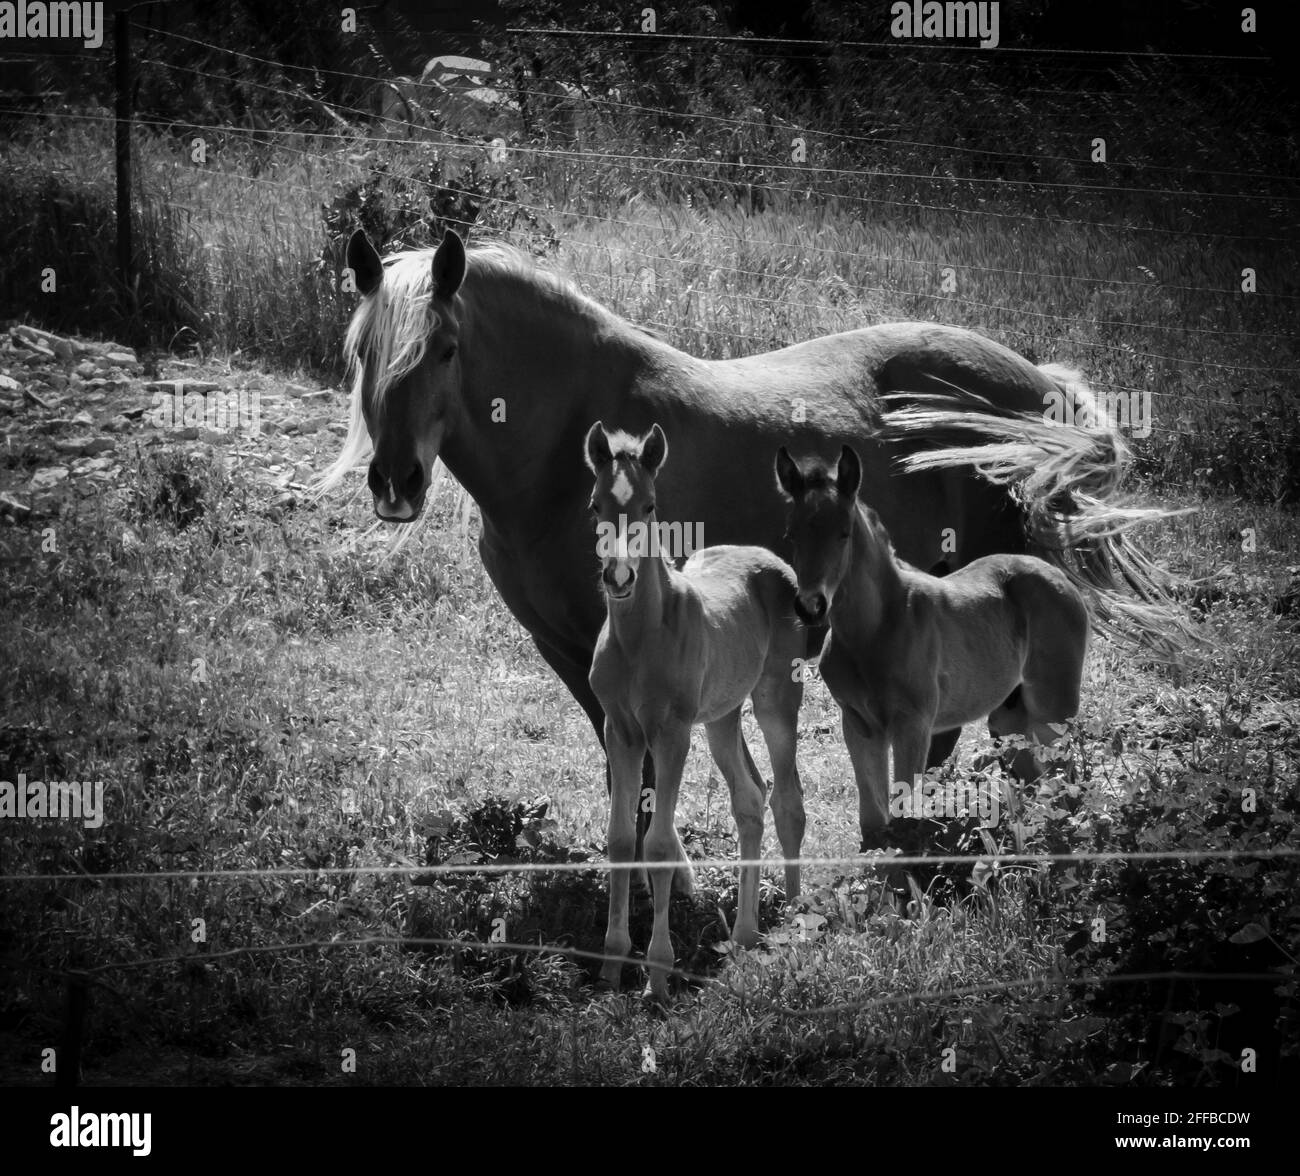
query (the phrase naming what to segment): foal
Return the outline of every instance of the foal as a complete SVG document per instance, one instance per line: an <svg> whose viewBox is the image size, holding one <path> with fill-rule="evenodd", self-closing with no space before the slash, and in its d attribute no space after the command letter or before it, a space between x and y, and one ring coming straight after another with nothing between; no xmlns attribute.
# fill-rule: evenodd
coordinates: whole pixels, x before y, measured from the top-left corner
<svg viewBox="0 0 1300 1176"><path fill-rule="evenodd" d="M608 844L612 863L630 862L634 857L636 809L641 792L643 759L648 749L656 765L655 806L644 844L652 882L655 921L647 955L650 995L664 1000L674 956L669 934L668 909L674 869L686 860L674 824L676 803L693 724L705 724L710 750L729 786L742 860L761 856L765 786L749 769L741 729L741 706L749 696L770 754L774 779L771 803L783 853L789 860L799 856L805 823L801 785L795 762L796 727L803 686L795 662L805 654L805 636L794 612L797 585L791 568L764 547L718 546L697 551L679 573L651 544L661 534L656 519L655 477L667 457L667 439L657 423L643 439L606 431L598 421L585 438L586 460L596 479L590 507L597 524L608 617L598 637L589 681L605 712L605 740L612 781ZM629 870L612 870L605 952L625 958L631 945L627 928ZM757 942L758 867L742 866L733 939L743 947ZM799 894L799 867L786 865L786 898ZM622 961L609 959L601 977L617 989Z"/></svg>
<svg viewBox="0 0 1300 1176"><path fill-rule="evenodd" d="M1090 620L1085 599L1060 570L1032 556L1001 554L983 557L941 579L918 570L898 559L877 513L856 501L863 471L856 451L845 445L836 467L799 468L783 446L775 459L778 485L791 503L788 531L799 588L796 611L808 624L829 624L831 632L818 668L842 711L843 731L859 791L863 849L875 843L888 818L888 751L893 751L893 779L909 786L924 769L930 737L987 716L992 735L1023 734L1038 743L1051 743L1057 734L1051 727L1076 715ZM1040 771L1031 753L1020 753L1015 766L1021 777L1034 778Z"/></svg>

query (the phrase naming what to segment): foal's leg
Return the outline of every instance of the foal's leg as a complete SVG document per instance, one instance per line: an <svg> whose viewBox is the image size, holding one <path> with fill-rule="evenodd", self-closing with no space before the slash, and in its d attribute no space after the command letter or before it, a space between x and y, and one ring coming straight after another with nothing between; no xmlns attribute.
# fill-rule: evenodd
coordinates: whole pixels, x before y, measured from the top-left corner
<svg viewBox="0 0 1300 1176"><path fill-rule="evenodd" d="M648 990L656 1000L665 1001L668 996L668 971L673 966L674 956L669 929L669 905L675 864L684 853L675 828L675 810L686 758L689 751L691 726L686 723L663 727L653 740L651 746L657 769L655 809L644 845L653 893L654 918L652 937L646 957L650 968Z"/></svg>
<svg viewBox="0 0 1300 1176"><path fill-rule="evenodd" d="M799 858L806 824L802 786L796 763L797 723L803 688L801 682L791 681L791 671L779 665L775 671L761 678L752 695L755 718L762 731L772 764L774 783L770 802L783 855L788 861ZM800 867L788 863L785 867L786 902L794 901L800 891Z"/></svg>
<svg viewBox="0 0 1300 1176"><path fill-rule="evenodd" d="M636 848L636 811L641 779L641 765L645 752L645 745L639 734L619 733L614 723L606 718L605 741L611 777L611 795L608 834L608 854L612 864L633 862ZM629 954L631 943L628 931L628 898L631 870L624 868L611 870L609 907L605 946L606 955L614 958L607 959L602 968L601 979L617 991L625 956Z"/></svg>
<svg viewBox="0 0 1300 1176"><path fill-rule="evenodd" d="M911 791L917 777L924 774L927 757L927 749L930 744L930 722L920 716L907 716L896 719L890 730L890 737L893 753L893 782L902 782Z"/></svg>
<svg viewBox="0 0 1300 1176"><path fill-rule="evenodd" d="M741 729L740 707L721 719L705 726L711 752L730 789L732 812L738 828L740 858L745 861L761 857L763 825L764 789L748 766ZM752 946L759 938L757 921L759 868L755 865L740 868L737 915L732 935L735 942L742 947Z"/></svg>
<svg viewBox="0 0 1300 1176"><path fill-rule="evenodd" d="M889 822L888 803L888 745L883 731L875 730L851 709L842 706L842 730L853 767L859 794L860 824L864 851Z"/></svg>

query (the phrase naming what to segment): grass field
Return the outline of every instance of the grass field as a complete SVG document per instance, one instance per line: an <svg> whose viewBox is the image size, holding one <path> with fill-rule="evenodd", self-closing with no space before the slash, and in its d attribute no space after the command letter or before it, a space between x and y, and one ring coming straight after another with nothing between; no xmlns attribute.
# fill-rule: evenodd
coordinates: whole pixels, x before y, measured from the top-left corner
<svg viewBox="0 0 1300 1176"><path fill-rule="evenodd" d="M119 421L135 385L107 389L88 426L9 398L0 488L18 494L74 428L116 425L121 477L103 490L0 516L1 778L105 780L110 818L95 831L53 822L2 823L5 1083L42 1084L41 1050L62 1033L68 971L93 970L82 1065L86 1083L518 1084L1273 1085L1296 1080L1300 865L1249 853L1296 846L1300 744L1300 533L1292 289L1273 276L1275 300L1238 294L1242 266L1294 273L1294 247L1120 233L1001 191L981 208L1037 218L1006 222L927 204L928 187L846 188L817 199L786 181L755 214L728 200L685 198L611 165L599 173L538 158L477 179L497 225L528 245L553 236L550 260L603 302L697 355L739 355L881 320L920 318L975 327L1037 360L1075 364L1097 385L1151 390L1152 435L1134 441L1146 498L1198 510L1149 529L1158 561L1198 583L1182 597L1209 642L1176 673L1099 639L1086 666L1083 709L1053 770L988 842L961 820L900 827L901 848L984 854L992 872L961 865L809 867L799 909L784 909L774 869L763 880L764 948L728 952L735 871L703 869L698 894L673 909L681 983L667 1015L641 1007L631 969L623 996L595 992L607 879L597 868L513 876L326 873L326 869L504 862L599 864L607 819L602 759L588 723L489 585L473 544L478 520L450 481L433 504L433 525L395 553L360 496L313 503L299 489L334 458L340 438L328 429L196 440ZM304 415L288 384L337 384L337 352L348 305L333 289L321 205L373 177L371 147L282 135L272 152L225 144L208 169L185 167L168 137L142 132L137 146L142 279L133 313L121 319L112 279L111 124L71 119L1 144L0 213L30 227L0 285L25 319L84 336L102 322L141 347L151 374L263 389L274 414ZM799 727L810 858L841 858L857 850L856 797L833 702L813 681ZM690 853L707 859L737 854L727 799L697 738L677 815ZM1185 859L1010 864L991 853L1185 852ZM119 882L99 876L124 871L298 871ZM989 743L972 728L945 772L970 776ZM60 268L61 295L44 303L21 284L45 262ZM395 154L394 175L435 174L427 143ZM444 151L435 164L444 192L468 166ZM633 942L643 950L650 923L644 902L634 909ZM313 409L344 420L343 396L335 391ZM750 747L766 773L761 741L746 718Z"/></svg>

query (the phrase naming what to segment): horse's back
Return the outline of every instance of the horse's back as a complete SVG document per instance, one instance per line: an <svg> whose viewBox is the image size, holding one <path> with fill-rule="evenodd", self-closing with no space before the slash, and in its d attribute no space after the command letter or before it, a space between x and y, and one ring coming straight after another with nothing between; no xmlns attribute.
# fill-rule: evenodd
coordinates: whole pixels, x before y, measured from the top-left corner
<svg viewBox="0 0 1300 1176"><path fill-rule="evenodd" d="M747 602L758 605L764 612L780 614L792 610L798 587L794 572L787 564L767 548L755 546L719 545L701 549L692 555L681 570L699 592L707 613L716 616L736 609Z"/></svg>
<svg viewBox="0 0 1300 1176"><path fill-rule="evenodd" d="M940 592L955 602L973 602L999 596L1014 608L1023 626L1027 629L1037 626L1040 633L1062 625L1055 636L1062 639L1077 639L1081 633L1086 638L1089 621L1088 607L1082 594L1061 569L1035 556L1001 553L980 558L937 582Z"/></svg>
<svg viewBox="0 0 1300 1176"><path fill-rule="evenodd" d="M952 393L952 385L986 398L999 407L1020 411L1042 411L1045 396L1057 386L1029 360L998 342L966 328L929 323L905 322L876 325L819 337L778 350L709 364L724 385L734 383L762 402L767 393L784 397L847 393L852 400L866 396L874 410L877 397L888 392Z"/></svg>

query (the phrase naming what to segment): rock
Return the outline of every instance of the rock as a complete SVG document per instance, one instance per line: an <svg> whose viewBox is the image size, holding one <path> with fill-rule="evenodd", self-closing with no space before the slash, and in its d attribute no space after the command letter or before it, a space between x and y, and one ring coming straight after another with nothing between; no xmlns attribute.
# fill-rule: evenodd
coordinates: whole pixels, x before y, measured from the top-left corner
<svg viewBox="0 0 1300 1176"><path fill-rule="evenodd" d="M145 382L142 387L147 391L153 393L175 394L179 388L180 394L195 393L205 394L219 389L220 385L214 382L179 379L177 380L158 380Z"/></svg>
<svg viewBox="0 0 1300 1176"><path fill-rule="evenodd" d="M10 334L30 346L34 344L49 349L58 360L66 362L72 359L74 352L74 344L69 340L34 327L24 325L17 328Z"/></svg>
<svg viewBox="0 0 1300 1176"><path fill-rule="evenodd" d="M41 467L34 472L28 484L29 489L36 492L52 489L68 478L70 469L62 466Z"/></svg>
<svg viewBox="0 0 1300 1176"><path fill-rule="evenodd" d="M0 493L0 513L8 514L19 519L31 514L31 507L17 499L5 493Z"/></svg>
<svg viewBox="0 0 1300 1176"><path fill-rule="evenodd" d="M119 367L138 366L138 361L134 352L126 349L109 350L101 359L110 366Z"/></svg>
<svg viewBox="0 0 1300 1176"><path fill-rule="evenodd" d="M89 452L89 447L97 440L91 436L83 435L55 441L54 448L62 453L77 455Z"/></svg>
<svg viewBox="0 0 1300 1176"><path fill-rule="evenodd" d="M329 423L329 418L324 416L315 416L301 420L298 424L298 432L302 434L313 434L319 431Z"/></svg>
<svg viewBox="0 0 1300 1176"><path fill-rule="evenodd" d="M67 388L69 381L67 376L59 372L46 371L40 374L39 378L43 384L57 391L62 391Z"/></svg>
<svg viewBox="0 0 1300 1176"><path fill-rule="evenodd" d="M21 386L13 379L7 375L0 375L0 391L15 392L21 391Z"/></svg>
<svg viewBox="0 0 1300 1176"><path fill-rule="evenodd" d="M346 423L337 421L331 423L328 427L328 431L339 436L345 436L348 431L348 427Z"/></svg>
<svg viewBox="0 0 1300 1176"><path fill-rule="evenodd" d="M186 426L176 432L177 439L184 441L192 441L198 439L199 431L196 426Z"/></svg>
<svg viewBox="0 0 1300 1176"><path fill-rule="evenodd" d="M71 419L71 423L82 425L94 425L93 417L88 413L83 411L74 415Z"/></svg>
<svg viewBox="0 0 1300 1176"><path fill-rule="evenodd" d="M84 360L78 363L74 369L74 373L83 379L88 379L95 376L97 371L95 364L88 360Z"/></svg>
<svg viewBox="0 0 1300 1176"><path fill-rule="evenodd" d="M73 465L72 469L75 474L97 476L113 476L118 472L119 468L113 459L109 457L80 458Z"/></svg>

